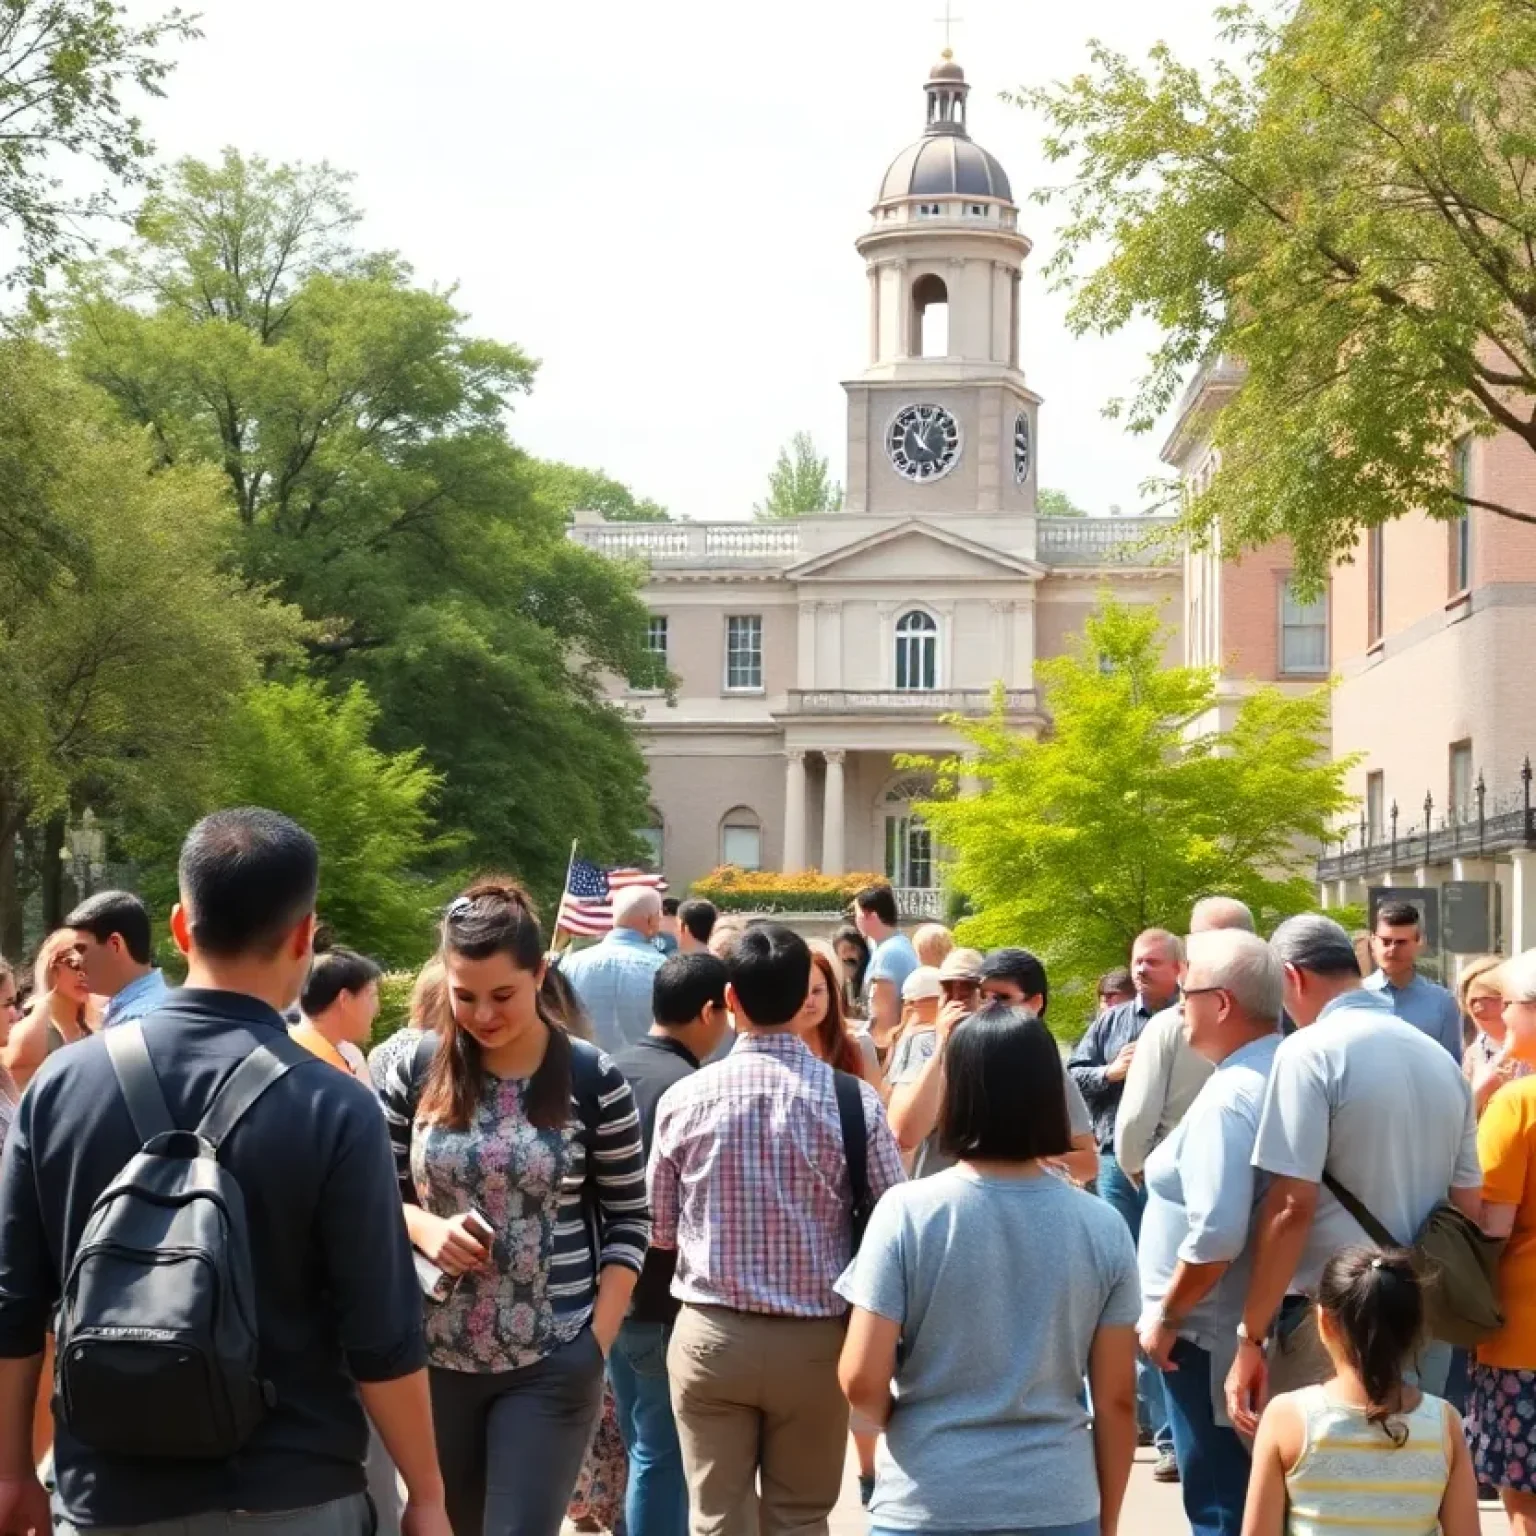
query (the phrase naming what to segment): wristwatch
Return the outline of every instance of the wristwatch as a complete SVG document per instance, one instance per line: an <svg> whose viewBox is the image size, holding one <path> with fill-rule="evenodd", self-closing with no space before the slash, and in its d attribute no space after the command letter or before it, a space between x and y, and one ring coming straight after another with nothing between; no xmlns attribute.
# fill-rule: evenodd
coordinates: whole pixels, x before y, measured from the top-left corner
<svg viewBox="0 0 1536 1536"><path fill-rule="evenodd" d="M1239 1321L1236 1328L1236 1336L1240 1342L1250 1343L1262 1349L1267 1341L1267 1334L1257 1337L1252 1334L1244 1321Z"/></svg>

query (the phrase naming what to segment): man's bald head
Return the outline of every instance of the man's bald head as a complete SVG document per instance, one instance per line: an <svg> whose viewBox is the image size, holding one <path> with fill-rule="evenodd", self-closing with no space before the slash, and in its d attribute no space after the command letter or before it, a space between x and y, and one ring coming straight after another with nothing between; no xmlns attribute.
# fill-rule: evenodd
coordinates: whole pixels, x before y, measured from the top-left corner
<svg viewBox="0 0 1536 1536"><path fill-rule="evenodd" d="M631 886L616 892L613 903L614 926L631 930L646 938L653 938L659 931L663 908L661 895L649 886Z"/></svg>
<svg viewBox="0 0 1536 1536"><path fill-rule="evenodd" d="M1238 899L1222 896L1211 896L1198 901L1193 908L1190 921L1190 934L1224 930L1239 930L1251 933L1256 932L1255 920L1249 907Z"/></svg>

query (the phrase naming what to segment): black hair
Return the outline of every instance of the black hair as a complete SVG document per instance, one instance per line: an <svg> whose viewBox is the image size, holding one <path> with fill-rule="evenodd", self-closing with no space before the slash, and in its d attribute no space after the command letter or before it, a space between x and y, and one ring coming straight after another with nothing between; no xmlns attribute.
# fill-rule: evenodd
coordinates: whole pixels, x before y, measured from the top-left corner
<svg viewBox="0 0 1536 1536"><path fill-rule="evenodd" d="M669 896L662 899L662 912L664 916L675 916L679 913L680 902L678 898Z"/></svg>
<svg viewBox="0 0 1536 1536"><path fill-rule="evenodd" d="M717 908L707 900L692 897L680 905L677 911L680 926L697 942L707 945L711 939L718 916Z"/></svg>
<svg viewBox="0 0 1536 1536"><path fill-rule="evenodd" d="M844 943L856 945L859 957L855 972L848 986L855 999L862 993L868 968L872 957L867 941L853 924L845 924L837 929L831 940L835 951Z"/></svg>
<svg viewBox="0 0 1536 1536"><path fill-rule="evenodd" d="M301 993L300 1004L304 1016L314 1019L330 1008L343 993L356 994L380 980L383 974L382 968L371 959L347 948L326 949L316 955Z"/></svg>
<svg viewBox="0 0 1536 1536"><path fill-rule="evenodd" d="M313 837L291 819L271 810L247 807L215 812L200 820L189 833L181 850L178 873L181 895L187 907L193 944L203 953L224 958L258 955L270 958L295 926L314 911L319 875L319 852Z"/></svg>
<svg viewBox="0 0 1536 1536"><path fill-rule="evenodd" d="M1029 950L1017 947L1006 947L988 951L979 969L979 981L984 982L990 979L1011 981L1019 987L1025 998L1040 997L1039 1016L1044 1017L1049 995L1047 975L1043 963Z"/></svg>
<svg viewBox="0 0 1536 1536"><path fill-rule="evenodd" d="M887 884L868 886L857 892L853 899L855 905L862 913L875 915L886 927L895 928L899 925L899 913L893 889Z"/></svg>
<svg viewBox="0 0 1536 1536"><path fill-rule="evenodd" d="M724 962L708 953L671 955L657 970L653 982L653 1017L656 1023L665 1026L684 1026L694 1022L709 1002L724 1007L728 971Z"/></svg>
<svg viewBox="0 0 1536 1536"><path fill-rule="evenodd" d="M1391 1406L1401 1393L1405 1366L1422 1340L1425 1319L1422 1283L1411 1252L1401 1249L1376 1250L1358 1245L1338 1251L1326 1264L1318 1288L1318 1305L1328 1316L1367 1394L1369 1422L1379 1425L1395 1445L1405 1444L1409 1431Z"/></svg>
<svg viewBox="0 0 1536 1536"><path fill-rule="evenodd" d="M1418 908L1407 902L1389 902L1383 904L1377 909L1372 930L1373 934L1384 924L1389 927L1404 927L1411 926L1421 932L1422 928L1421 916Z"/></svg>
<svg viewBox="0 0 1536 1536"><path fill-rule="evenodd" d="M152 951L152 925L148 909L138 896L130 892L113 890L97 893L75 907L64 920L62 927L88 932L98 943L106 943L115 932L120 936L129 955L136 964L145 965L149 963Z"/></svg>
<svg viewBox="0 0 1536 1536"><path fill-rule="evenodd" d="M1035 1014L1025 1009L994 1003L982 1008L954 1030L947 1045L944 1091L939 1124L941 1149L955 1159L1014 1161L1062 1156L1071 1151L1072 1141L1065 1086L1065 1070L1054 1038Z"/></svg>
<svg viewBox="0 0 1536 1536"><path fill-rule="evenodd" d="M476 961L504 953L518 970L536 973L545 962L544 940L533 905L523 888L511 879L492 877L478 881L448 905L441 927L441 953L446 965L453 954ZM424 1086L418 1114L456 1130L467 1129L478 1109L484 1081L481 1047L452 1015L453 997L449 989L450 1026L444 1044L438 1048ZM569 1118L573 1055L569 1036L541 996L535 1004L550 1037L543 1060L530 1081L524 1103L529 1122L542 1130L563 1127Z"/></svg>
<svg viewBox="0 0 1536 1536"><path fill-rule="evenodd" d="M1096 994L1101 997L1106 993L1123 994L1128 997L1134 993L1134 985L1130 970L1123 968L1117 968L1103 974L1097 983Z"/></svg>
<svg viewBox="0 0 1536 1536"><path fill-rule="evenodd" d="M727 976L749 1021L756 1025L768 1027L788 1025L804 1007L810 986L811 953L805 941L793 930L782 924L768 922L751 924L740 937L726 961Z"/></svg>

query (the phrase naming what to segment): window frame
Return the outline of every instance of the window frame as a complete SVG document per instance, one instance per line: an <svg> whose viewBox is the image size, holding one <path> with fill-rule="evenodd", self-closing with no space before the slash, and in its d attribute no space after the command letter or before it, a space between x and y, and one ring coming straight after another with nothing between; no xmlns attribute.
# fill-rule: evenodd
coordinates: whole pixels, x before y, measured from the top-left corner
<svg viewBox="0 0 1536 1536"><path fill-rule="evenodd" d="M915 606L907 609L898 616L892 629L892 677L893 691L905 693L929 693L939 691L941 685L940 642L942 627L937 617L922 606ZM929 682L902 683L903 659L911 666L911 656L916 653L919 676L928 676ZM908 621L922 621L926 626L903 630Z"/></svg>
<svg viewBox="0 0 1536 1536"><path fill-rule="evenodd" d="M1378 523L1367 531L1367 607L1368 645L1374 646L1383 642L1385 622L1385 571L1384 526Z"/></svg>
<svg viewBox="0 0 1536 1536"><path fill-rule="evenodd" d="M728 694L745 695L760 695L764 693L763 614L727 614L725 618L723 691ZM733 657L738 651L733 645L734 625L755 625L755 682L732 682ZM739 653L749 657L754 653L751 647L745 647Z"/></svg>
<svg viewBox="0 0 1536 1536"><path fill-rule="evenodd" d="M669 616L664 614L648 614L645 648L652 654L660 656L665 662L669 656L670 640ZM659 646L654 643L659 631L661 642Z"/></svg>
<svg viewBox="0 0 1536 1536"><path fill-rule="evenodd" d="M1448 792L1447 799L1452 824L1470 819L1475 799L1475 781L1472 737L1466 737L1448 744ZM1458 761L1465 764L1465 796L1458 799L1457 772Z"/></svg>
<svg viewBox="0 0 1536 1536"><path fill-rule="evenodd" d="M1384 770L1369 771L1366 778L1366 795L1367 843L1372 846L1379 845L1386 832L1386 802Z"/></svg>
<svg viewBox="0 0 1536 1536"><path fill-rule="evenodd" d="M731 808L721 817L718 830L718 841L720 861L722 865L732 864L746 871L761 871L764 867L764 831L761 817L749 806L739 805ZM749 863L731 859L729 851L729 833L753 833L757 841L755 862Z"/></svg>
<svg viewBox="0 0 1536 1536"><path fill-rule="evenodd" d="M1471 590L1473 567L1471 508L1467 507L1460 516L1449 523L1448 573L1449 597L1455 599ZM1464 496L1470 495L1471 483L1473 439L1469 433L1453 443L1451 454L1451 478L1455 491Z"/></svg>
<svg viewBox="0 0 1536 1536"><path fill-rule="evenodd" d="M1287 605L1300 609L1302 605L1291 597L1293 572L1280 572L1277 584L1277 675L1281 677L1325 677L1329 675L1331 660L1331 619L1329 593L1326 584L1315 602L1321 609L1321 624L1287 623ZM1320 627L1322 634L1322 662L1318 665L1292 665L1288 659L1286 646L1287 634L1309 634Z"/></svg>

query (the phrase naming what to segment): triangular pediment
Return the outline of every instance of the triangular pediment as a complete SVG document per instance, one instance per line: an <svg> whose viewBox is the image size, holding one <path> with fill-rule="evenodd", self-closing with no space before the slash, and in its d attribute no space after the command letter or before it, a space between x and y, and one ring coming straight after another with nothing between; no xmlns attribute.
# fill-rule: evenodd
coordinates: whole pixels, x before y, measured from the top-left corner
<svg viewBox="0 0 1536 1536"><path fill-rule="evenodd" d="M914 517L797 564L783 573L789 581L881 581L923 578L1038 580L1046 574L1046 568L1033 561L998 550Z"/></svg>

